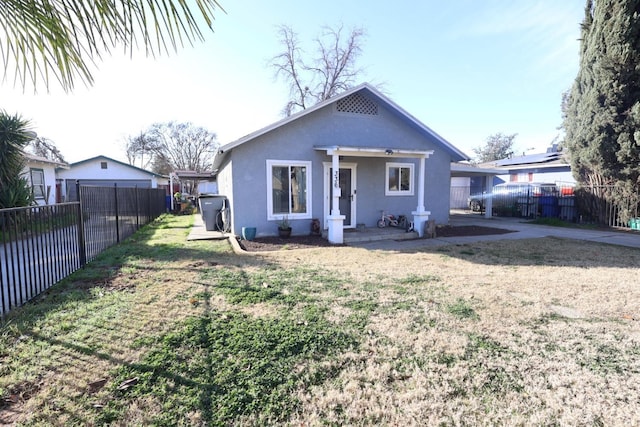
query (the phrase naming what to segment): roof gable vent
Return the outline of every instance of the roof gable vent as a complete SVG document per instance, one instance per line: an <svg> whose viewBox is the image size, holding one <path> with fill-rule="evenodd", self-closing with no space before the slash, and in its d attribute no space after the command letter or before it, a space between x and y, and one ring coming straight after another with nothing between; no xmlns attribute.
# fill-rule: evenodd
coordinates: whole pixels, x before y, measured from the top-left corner
<svg viewBox="0 0 640 427"><path fill-rule="evenodd" d="M370 99L358 93L354 93L337 101L336 106L338 112L367 115L378 115L378 104Z"/></svg>

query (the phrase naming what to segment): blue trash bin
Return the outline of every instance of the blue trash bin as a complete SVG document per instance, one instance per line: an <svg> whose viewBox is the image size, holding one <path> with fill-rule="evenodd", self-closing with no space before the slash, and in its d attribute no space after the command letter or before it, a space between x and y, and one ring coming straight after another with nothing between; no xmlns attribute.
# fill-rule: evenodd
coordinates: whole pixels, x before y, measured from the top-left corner
<svg viewBox="0 0 640 427"><path fill-rule="evenodd" d="M542 212L541 213L542 217L555 218L559 217L559 213L558 198L555 196L544 196L540 198L540 203Z"/></svg>

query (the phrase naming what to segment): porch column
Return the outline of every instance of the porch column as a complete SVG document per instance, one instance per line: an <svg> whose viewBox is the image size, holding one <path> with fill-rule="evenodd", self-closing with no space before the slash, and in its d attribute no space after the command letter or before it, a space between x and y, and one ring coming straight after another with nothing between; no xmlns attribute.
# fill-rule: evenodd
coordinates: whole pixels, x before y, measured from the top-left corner
<svg viewBox="0 0 640 427"><path fill-rule="evenodd" d="M425 198L424 196L425 190L425 169L426 155L424 155L419 158L418 196L418 203L416 211L412 212L414 225L414 229L418 232L419 237L423 237L425 225L429 218L430 212L425 210L424 202Z"/></svg>
<svg viewBox="0 0 640 427"><path fill-rule="evenodd" d="M343 229L346 216L340 215L339 200L341 196L341 192L339 180L339 155L333 150L329 153L332 157L332 176L330 177L332 189L331 211L328 217L328 241L333 244L343 244Z"/></svg>
<svg viewBox="0 0 640 427"><path fill-rule="evenodd" d="M169 192L170 196L170 207L172 213L175 210L174 203L173 183L174 184L173 178L174 176L172 171L169 175L170 181L170 188Z"/></svg>
<svg viewBox="0 0 640 427"><path fill-rule="evenodd" d="M492 204L493 196L492 198L493 188L493 176L488 174L485 178L485 187L486 185L485 194L485 201L484 199L485 207L485 218L492 218Z"/></svg>

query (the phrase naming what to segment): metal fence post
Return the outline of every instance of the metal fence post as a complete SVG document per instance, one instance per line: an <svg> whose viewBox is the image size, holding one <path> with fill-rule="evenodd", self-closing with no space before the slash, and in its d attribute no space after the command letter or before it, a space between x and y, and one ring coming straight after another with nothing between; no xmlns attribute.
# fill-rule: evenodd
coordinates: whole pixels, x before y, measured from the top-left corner
<svg viewBox="0 0 640 427"><path fill-rule="evenodd" d="M135 189L135 200L136 220L136 229L137 231L140 227L140 221L139 202L139 196L138 187L136 184Z"/></svg>
<svg viewBox="0 0 640 427"><path fill-rule="evenodd" d="M9 256L11 249L10 245L11 241L8 235L9 227L8 228L9 220L9 211L1 212L0 210L0 229L2 237L2 244L4 251L4 262L6 266L6 282L4 278L2 279L3 286L0 290L1 298L0 312L2 313L2 320L11 308L11 301L9 293L10 280L10 276L14 269L10 260ZM0 269L0 275L2 275L2 271ZM4 288L6 285L6 291Z"/></svg>
<svg viewBox="0 0 640 427"><path fill-rule="evenodd" d="M86 264L86 248L84 232L84 220L81 193L80 181L76 179L76 193L78 201L78 241L78 250L79 254L80 266L82 269Z"/></svg>
<svg viewBox="0 0 640 427"><path fill-rule="evenodd" d="M147 217L147 223L150 223L154 218L155 220L155 216L152 210L152 193L153 189L149 189L149 191L147 191L147 201L146 205Z"/></svg>
<svg viewBox="0 0 640 427"><path fill-rule="evenodd" d="M115 214L116 236L116 242L119 243L120 241L119 222L118 201L117 183L114 183L114 198Z"/></svg>

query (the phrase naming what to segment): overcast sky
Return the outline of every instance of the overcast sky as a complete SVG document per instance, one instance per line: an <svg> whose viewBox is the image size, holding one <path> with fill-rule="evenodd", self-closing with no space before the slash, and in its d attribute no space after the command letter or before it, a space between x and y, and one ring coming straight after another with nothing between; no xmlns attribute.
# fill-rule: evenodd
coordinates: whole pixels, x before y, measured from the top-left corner
<svg viewBox="0 0 640 427"><path fill-rule="evenodd" d="M155 122L188 121L217 133L220 144L225 144L280 119L288 90L282 82L275 81L268 60L281 51L275 27L284 23L297 31L304 47L312 54L314 48L312 41L323 25L364 28L367 34L359 64L366 69L361 80L383 85L384 93L404 109L469 155L491 135L498 132L519 134L515 139L517 151L543 152L559 132L561 95L571 86L578 70L580 28L585 2L581 0L502 1L482 0L421 1L333 0L314 2L295 0L272 1L254 0L238 1L220 0L227 13L218 12L214 25L215 33L206 33L206 41L164 57L149 59L138 53L132 58L117 52L97 63L93 71L95 84L87 89L80 83L72 93L66 94L53 82L48 94L43 88L37 95L5 81L0 84L0 108L30 120L39 136L53 140L70 163L102 154L120 160L126 160L123 146L127 136L137 134Z"/></svg>

